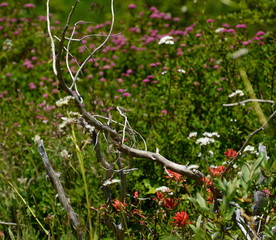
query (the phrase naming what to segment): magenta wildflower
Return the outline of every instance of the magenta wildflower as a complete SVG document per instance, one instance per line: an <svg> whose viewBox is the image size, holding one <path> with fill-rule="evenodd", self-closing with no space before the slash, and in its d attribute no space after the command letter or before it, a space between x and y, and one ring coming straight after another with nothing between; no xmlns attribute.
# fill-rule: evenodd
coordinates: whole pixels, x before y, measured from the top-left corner
<svg viewBox="0 0 276 240"><path fill-rule="evenodd" d="M258 31L256 34L256 36L261 36L265 34L266 33L262 31Z"/></svg>
<svg viewBox="0 0 276 240"><path fill-rule="evenodd" d="M127 90L125 89L118 89L119 94L120 93L123 93Z"/></svg>
<svg viewBox="0 0 276 240"><path fill-rule="evenodd" d="M251 41L253 40L250 40L242 42L243 45L248 45L253 42Z"/></svg>
<svg viewBox="0 0 276 240"><path fill-rule="evenodd" d="M216 21L213 19L207 19L206 22L211 23Z"/></svg>
<svg viewBox="0 0 276 240"><path fill-rule="evenodd" d="M6 2L2 2L4 3L0 3L0 7L6 7L10 5Z"/></svg>
<svg viewBox="0 0 276 240"><path fill-rule="evenodd" d="M230 25L226 23L225 23L221 25L225 28L230 28Z"/></svg>
<svg viewBox="0 0 276 240"><path fill-rule="evenodd" d="M142 81L145 83L151 82L150 81L150 79L147 78Z"/></svg>
<svg viewBox="0 0 276 240"><path fill-rule="evenodd" d="M167 114L167 110L162 110L161 113L163 114Z"/></svg>
<svg viewBox="0 0 276 240"><path fill-rule="evenodd" d="M24 8L35 8L35 4L29 3L28 3L24 5Z"/></svg>
<svg viewBox="0 0 276 240"><path fill-rule="evenodd" d="M153 6L152 8L151 6L149 10L152 12L158 12L158 9L157 8Z"/></svg>
<svg viewBox="0 0 276 240"><path fill-rule="evenodd" d="M214 65L214 67L212 68L216 69L220 69L220 66L218 65Z"/></svg>
<svg viewBox="0 0 276 240"><path fill-rule="evenodd" d="M32 89L36 89L37 88L35 84L34 83L30 83L28 84L31 90Z"/></svg>
<svg viewBox="0 0 276 240"><path fill-rule="evenodd" d="M131 93L127 92L125 92L121 95L124 97L128 97L131 96Z"/></svg>
<svg viewBox="0 0 276 240"><path fill-rule="evenodd" d="M238 28L246 28L248 26L245 24L239 24L234 27Z"/></svg>
<svg viewBox="0 0 276 240"><path fill-rule="evenodd" d="M135 9L136 7L136 5L134 4L129 4L128 7L130 9Z"/></svg>

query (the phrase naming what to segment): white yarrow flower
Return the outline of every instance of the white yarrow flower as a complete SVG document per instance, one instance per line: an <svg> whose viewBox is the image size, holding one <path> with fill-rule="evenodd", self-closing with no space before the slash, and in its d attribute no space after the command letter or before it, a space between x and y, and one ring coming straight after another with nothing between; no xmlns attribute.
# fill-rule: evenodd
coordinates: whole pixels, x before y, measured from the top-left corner
<svg viewBox="0 0 276 240"><path fill-rule="evenodd" d="M212 138L206 137L202 138L197 139L196 144L198 144L202 146L203 145L207 145L211 143L214 143L216 141Z"/></svg>
<svg viewBox="0 0 276 240"><path fill-rule="evenodd" d="M220 137L220 135L216 132L208 133L210 132L204 132L203 135L205 137L212 138L216 136L216 137Z"/></svg>
<svg viewBox="0 0 276 240"><path fill-rule="evenodd" d="M211 156L215 155L213 154L215 153L211 150L209 150L210 157Z"/></svg>
<svg viewBox="0 0 276 240"><path fill-rule="evenodd" d="M230 94L229 97L230 98L231 98L235 96L244 96L244 94L242 90L236 90L236 91Z"/></svg>
<svg viewBox="0 0 276 240"><path fill-rule="evenodd" d="M171 36L165 36L161 38L158 43L159 45L163 44L167 44L172 45L174 44L173 37Z"/></svg>
<svg viewBox="0 0 276 240"><path fill-rule="evenodd" d="M64 149L64 150L61 151L61 157L65 159L69 159L73 156L71 155L67 152L68 151Z"/></svg>
<svg viewBox="0 0 276 240"><path fill-rule="evenodd" d="M235 59L236 59L247 54L249 51L249 50L245 48L242 48L232 54L232 58Z"/></svg>
<svg viewBox="0 0 276 240"><path fill-rule="evenodd" d="M188 9L187 6L183 5L181 8L181 12L183 13L187 12Z"/></svg>
<svg viewBox="0 0 276 240"><path fill-rule="evenodd" d="M217 28L215 31L215 33L218 33L223 31L225 29L223 28Z"/></svg>
<svg viewBox="0 0 276 240"><path fill-rule="evenodd" d="M68 105L68 104L70 100L74 100L74 97L70 96L67 96L57 101L56 104L59 108L60 107L63 105Z"/></svg>
<svg viewBox="0 0 276 240"><path fill-rule="evenodd" d="M184 74L187 72L183 69L178 69L178 72Z"/></svg>
<svg viewBox="0 0 276 240"><path fill-rule="evenodd" d="M197 132L191 132L188 137L190 140L190 138L194 138L197 137Z"/></svg>

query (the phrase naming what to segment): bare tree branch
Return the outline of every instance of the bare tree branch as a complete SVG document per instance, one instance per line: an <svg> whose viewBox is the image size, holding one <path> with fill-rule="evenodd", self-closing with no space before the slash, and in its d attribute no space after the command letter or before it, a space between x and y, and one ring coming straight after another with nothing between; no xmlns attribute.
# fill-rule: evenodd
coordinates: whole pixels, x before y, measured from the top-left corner
<svg viewBox="0 0 276 240"><path fill-rule="evenodd" d="M58 195L58 197L63 207L66 211L71 220L72 224L73 227L77 235L78 239L84 240L84 234L81 229L79 221L77 216L69 202L68 198L67 198L63 187L59 178L59 174L56 173L52 167L52 166L49 160L46 152L44 147L43 140L38 140L37 142L38 146L38 150L45 166L48 175Z"/></svg>

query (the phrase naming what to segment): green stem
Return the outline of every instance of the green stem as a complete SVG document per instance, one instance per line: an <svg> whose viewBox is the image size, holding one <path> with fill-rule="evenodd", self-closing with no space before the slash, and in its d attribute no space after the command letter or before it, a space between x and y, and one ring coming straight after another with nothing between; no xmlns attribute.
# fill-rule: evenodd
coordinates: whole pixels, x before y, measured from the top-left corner
<svg viewBox="0 0 276 240"><path fill-rule="evenodd" d="M77 141L74 129L72 126L72 133L71 138L74 143L75 146L80 167L85 190L87 209L88 218L89 228L89 239L92 240L93 240L93 230L91 218L91 214L90 207L91 205L88 191L88 187L86 177L84 164L84 160L83 155L79 146L77 143Z"/></svg>

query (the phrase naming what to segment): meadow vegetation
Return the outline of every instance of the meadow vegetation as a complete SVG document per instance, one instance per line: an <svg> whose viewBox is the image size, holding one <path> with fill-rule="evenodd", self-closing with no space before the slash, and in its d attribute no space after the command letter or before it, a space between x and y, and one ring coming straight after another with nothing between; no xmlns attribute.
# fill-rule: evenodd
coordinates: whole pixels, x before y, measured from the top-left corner
<svg viewBox="0 0 276 240"><path fill-rule="evenodd" d="M83 23L76 7L77 25L73 20L65 34L64 46L67 50L61 51L60 68L63 78L54 74L53 63L46 13L40 16L35 4L18 1L0 3L0 69L1 73L0 102L0 188L0 239L248 239L273 239L276 231L275 196L276 154L275 105L275 26L275 3L267 0L256 1L255 7L243 0L238 3L231 1L220 1L228 10L211 18L209 13L210 1L189 1L182 9L183 18L160 10L155 6L130 3L115 17L114 28L109 39L104 46L97 50L106 38L113 23L107 5L104 22L85 19ZM79 222L77 229L71 226L72 221L59 200L48 176L36 144L42 140L53 168L58 173L67 196ZM57 47L60 42L65 20L51 13L51 30ZM72 89L66 92L66 85L71 85L73 77L89 54L95 51L78 75ZM140 158L124 146L153 153ZM82 107L100 124L94 124L83 116ZM66 61L69 39L82 39L70 42L70 53ZM170 162L156 160L153 156L163 156ZM165 5L172 13L174 7ZM183 169L170 163L175 161Z"/></svg>

